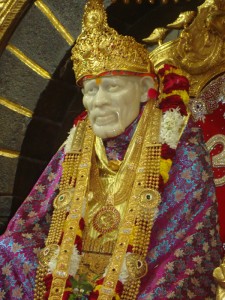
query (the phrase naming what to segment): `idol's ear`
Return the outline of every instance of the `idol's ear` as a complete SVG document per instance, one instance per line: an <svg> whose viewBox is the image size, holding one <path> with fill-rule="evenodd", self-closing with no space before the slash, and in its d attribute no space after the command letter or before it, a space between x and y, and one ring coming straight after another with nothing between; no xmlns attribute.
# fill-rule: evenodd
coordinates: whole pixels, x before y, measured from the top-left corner
<svg viewBox="0 0 225 300"><path fill-rule="evenodd" d="M142 77L140 81L141 89L141 102L145 102L148 101L148 93L149 89L153 89L157 90L158 88L158 84L156 80L157 79L155 79L150 76L145 76L143 77Z"/></svg>

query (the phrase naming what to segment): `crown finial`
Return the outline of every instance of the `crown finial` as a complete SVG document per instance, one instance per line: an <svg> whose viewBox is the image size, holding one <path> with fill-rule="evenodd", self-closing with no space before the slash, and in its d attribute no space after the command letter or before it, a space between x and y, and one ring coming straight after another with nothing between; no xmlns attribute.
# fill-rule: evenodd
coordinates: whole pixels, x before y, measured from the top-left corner
<svg viewBox="0 0 225 300"><path fill-rule="evenodd" d="M116 70L143 73L149 73L152 71L152 67L147 49L142 45L136 42L133 37L119 35L114 29L109 27L107 23L107 16L103 5L103 1L99 0L89 0L86 5L85 8L82 25L82 31L77 40L72 52L73 68L75 72L77 83L85 76L97 76L105 72Z"/></svg>

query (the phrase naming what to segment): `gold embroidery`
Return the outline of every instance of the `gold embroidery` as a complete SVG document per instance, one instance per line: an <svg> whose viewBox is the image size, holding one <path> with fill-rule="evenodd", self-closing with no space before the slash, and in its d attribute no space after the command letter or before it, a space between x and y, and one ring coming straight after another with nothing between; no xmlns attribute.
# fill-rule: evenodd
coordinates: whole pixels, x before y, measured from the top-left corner
<svg viewBox="0 0 225 300"><path fill-rule="evenodd" d="M206 145L209 151L212 151L213 149L216 145L220 144L223 146L223 150L220 153L213 156L212 159L213 166L214 168L225 167L225 135L219 134L212 136L207 142ZM225 176L222 176L224 177L214 179L216 186L221 186L225 184Z"/></svg>
<svg viewBox="0 0 225 300"><path fill-rule="evenodd" d="M153 70L149 57L148 50L142 45L136 42L135 39L129 36L123 36L118 34L114 29L109 27L107 23L107 17L102 0L89 0L85 8L82 26L82 31L77 40L72 52L73 67L75 72L77 81L88 75L96 76L106 71L115 70L134 71L132 72L148 73Z"/></svg>

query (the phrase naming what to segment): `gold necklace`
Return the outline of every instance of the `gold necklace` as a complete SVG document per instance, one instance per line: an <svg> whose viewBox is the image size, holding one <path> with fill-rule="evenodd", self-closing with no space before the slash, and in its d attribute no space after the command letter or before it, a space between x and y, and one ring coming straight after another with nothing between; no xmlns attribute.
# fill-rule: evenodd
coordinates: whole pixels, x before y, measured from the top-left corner
<svg viewBox="0 0 225 300"><path fill-rule="evenodd" d="M134 235L133 252L131 257L128 261L128 267L131 277L132 293L124 286L123 299L135 299L140 283L140 277L144 276L146 264L144 259L147 253L147 247L149 243L151 229L153 222L154 208L160 200L157 192L159 172L160 152L161 145L158 144L160 117L161 112L157 110L153 102L148 102L142 116L151 117L146 126L147 130L145 137L144 144L141 150L136 176L126 212L124 217L120 225L118 237L111 261L108 266L106 275L102 289L100 291L99 299L112 299L114 294L115 287L117 283L128 245L134 226L135 221L137 229ZM50 227L49 235L46 241L46 248L41 251L40 259L40 263L37 273L35 291L35 300L43 299L45 288L43 283L43 279L47 272L48 264L53 256L58 248L59 252L57 259L56 270L54 270L49 299L60 300L63 295L69 273L69 268L74 242L76 235L79 230L79 221L82 215L82 211L86 200L90 178L91 159L95 138L89 124L83 122L83 134L76 133L74 144L80 147L72 147L71 153L67 154L63 171L61 191L54 202L54 207L53 220ZM64 235L60 247L58 245L63 230ZM135 267L141 265L140 270L136 270ZM69 207L69 214L66 218L66 213ZM143 234L143 228L145 228L145 234Z"/></svg>
<svg viewBox="0 0 225 300"><path fill-rule="evenodd" d="M126 259L127 268L129 274L129 278L124 287L121 299L128 300L135 300L138 293L140 285L140 279L147 273L147 264L145 260L150 239L151 231L154 219L155 209L158 205L160 201L160 196L158 192L161 150L161 146L159 140L161 117L161 112L153 102L149 102L145 108L147 116L151 116L148 121L147 127L147 131L145 135L135 179L129 201L125 215L120 224L118 236L112 257L108 266L102 287L99 292L98 300L112 300L118 280L130 241L133 234L132 252Z"/></svg>
<svg viewBox="0 0 225 300"><path fill-rule="evenodd" d="M43 300L45 289L44 278L47 273L50 260L56 255L56 251L59 251L56 268L53 274L53 278L50 292L49 299L62 299L67 278L68 279L70 259L73 252L74 242L77 233L79 229L79 222L81 217L88 184L91 165L92 152L95 138L90 125L86 119L85 121L78 123L78 124L70 152L66 154L63 164L63 172L59 187L60 191L54 202L54 210L48 236L45 242L46 247L42 249L39 255L39 264L36 275L34 294L34 300ZM58 245L63 233L63 238L60 247ZM66 217L69 208L70 214Z"/></svg>
<svg viewBox="0 0 225 300"><path fill-rule="evenodd" d="M143 143L143 137L147 129L147 123L148 114L146 110L143 114L132 139L126 152L124 159L121 164L117 172L114 172L114 179L106 188L101 180L99 174L99 170L96 171L94 177L95 185L99 191L99 196L97 197L97 201L101 201L103 205L93 217L93 226L95 230L102 234L108 233L118 228L120 221L120 214L114 206L120 204L129 199L132 188L134 182L135 174L135 170L137 169ZM100 165L102 165L110 172L108 165L108 161L105 154L105 150L102 141L98 138L96 138L96 153L100 161ZM96 161L94 161L94 168L98 167ZM133 172L130 172L132 168Z"/></svg>

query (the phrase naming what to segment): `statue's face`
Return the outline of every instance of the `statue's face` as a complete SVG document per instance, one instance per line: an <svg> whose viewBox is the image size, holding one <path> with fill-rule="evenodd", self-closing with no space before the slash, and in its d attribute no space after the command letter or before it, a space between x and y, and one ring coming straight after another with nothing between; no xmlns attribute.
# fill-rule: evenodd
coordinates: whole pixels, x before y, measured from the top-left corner
<svg viewBox="0 0 225 300"><path fill-rule="evenodd" d="M135 119L138 116L140 108L140 102L147 101L147 91L153 84L152 78L147 78L149 82L146 86L146 77L142 78L133 76L113 76L109 77L103 77L84 81L84 87L82 91L84 96L83 99L83 103L88 112L89 117L94 133L101 138L106 139L104 138L114 137L121 134Z"/></svg>

